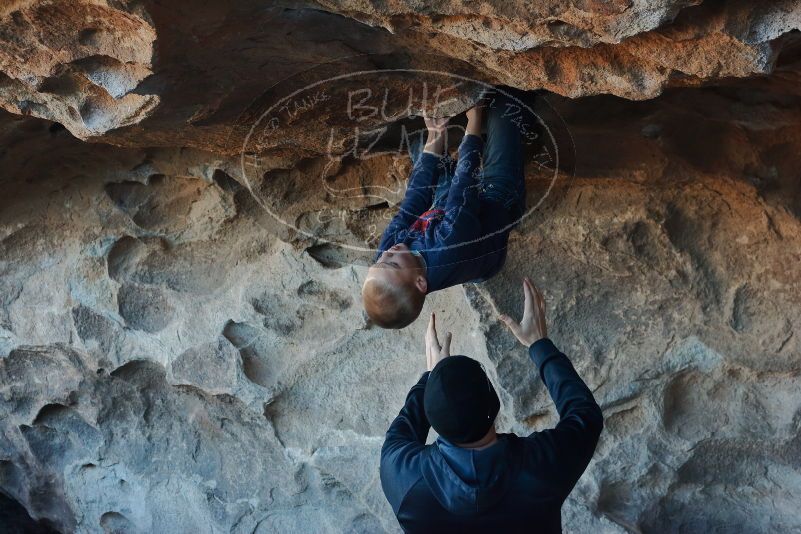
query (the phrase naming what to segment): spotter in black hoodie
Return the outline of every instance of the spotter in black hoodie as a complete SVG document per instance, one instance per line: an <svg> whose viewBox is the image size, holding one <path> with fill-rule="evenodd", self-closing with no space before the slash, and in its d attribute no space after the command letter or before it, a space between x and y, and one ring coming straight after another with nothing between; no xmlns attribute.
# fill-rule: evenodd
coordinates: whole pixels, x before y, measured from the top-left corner
<svg viewBox="0 0 801 534"><path fill-rule="evenodd" d="M529 352L556 406L560 420L555 428L522 437L511 434L499 434L497 443L483 450L462 449L441 438L431 445L425 445L430 426L424 412L423 399L428 373L424 374L407 396L405 405L389 428L381 453L380 475L383 489L404 532L561 532L561 507L591 459L603 426L602 413L592 394L576 372L569 360L547 337L532 345Z"/></svg>

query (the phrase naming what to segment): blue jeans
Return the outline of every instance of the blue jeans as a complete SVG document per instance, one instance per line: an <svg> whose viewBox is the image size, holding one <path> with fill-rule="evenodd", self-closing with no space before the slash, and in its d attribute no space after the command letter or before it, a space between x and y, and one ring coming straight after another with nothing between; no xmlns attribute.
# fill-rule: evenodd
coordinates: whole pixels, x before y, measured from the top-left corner
<svg viewBox="0 0 801 534"><path fill-rule="evenodd" d="M501 205L510 212L513 220L519 219L525 211L526 199L525 181L523 167L523 148L519 123L525 119L523 108L511 98L497 93L490 98L486 112L487 133L484 145L481 184L479 195L482 202L492 202ZM439 170L432 208L444 208L457 162L447 155L447 168ZM426 133L422 130L419 135L415 135L409 143L409 154L415 164L422 153Z"/></svg>
<svg viewBox="0 0 801 534"><path fill-rule="evenodd" d="M490 97L487 110L487 138L484 146L482 185L479 195L482 201L489 201L501 204L508 210L515 221L525 213L526 199L521 123L526 119L523 107L514 100L497 92Z"/></svg>

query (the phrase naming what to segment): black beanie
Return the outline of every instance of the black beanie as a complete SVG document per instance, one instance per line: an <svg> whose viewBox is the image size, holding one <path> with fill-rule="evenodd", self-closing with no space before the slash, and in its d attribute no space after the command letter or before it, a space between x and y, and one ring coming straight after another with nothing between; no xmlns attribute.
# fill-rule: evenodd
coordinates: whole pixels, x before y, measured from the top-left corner
<svg viewBox="0 0 801 534"><path fill-rule="evenodd" d="M480 363L466 356L449 356L440 361L431 372L426 383L424 395L424 411L431 425L437 433L451 443L458 444L475 442L485 436L494 422L500 407L498 396Z"/></svg>

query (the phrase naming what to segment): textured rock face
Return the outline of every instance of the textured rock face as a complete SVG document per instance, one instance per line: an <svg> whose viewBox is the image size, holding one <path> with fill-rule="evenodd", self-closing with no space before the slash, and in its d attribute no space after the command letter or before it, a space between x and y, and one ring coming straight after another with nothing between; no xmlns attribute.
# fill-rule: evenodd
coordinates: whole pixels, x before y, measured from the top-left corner
<svg viewBox="0 0 801 534"><path fill-rule="evenodd" d="M336 1L263 3L252 0L224 4L185 0L167 5L152 1L20 0L0 8L0 106L12 112L58 121L79 138L132 146L188 146L232 154L241 149L243 132L238 128L271 86L312 69L320 79L327 70L322 64L348 58L344 65L330 65L328 71L397 68L455 71L480 80L528 89L545 89L571 97L608 93L635 100L655 97L667 86L693 85L769 73L797 60L797 31L801 26L801 9L795 0L711 2L697 0L542 2L487 2L478 7L469 1L407 2Z"/></svg>
<svg viewBox="0 0 801 534"><path fill-rule="evenodd" d="M384 431L423 368L423 320L400 332L385 332L366 323L358 301L365 254L310 238L277 222L282 217L318 236L348 244L370 240L366 221L392 214L410 165L404 153L331 161L319 131L343 126L334 108L321 107L284 130L283 143L259 146L261 173L247 177L238 154L247 122L282 95L315 80L367 68L428 68L572 96L611 93L578 99L547 95L554 117L561 116L574 149L569 172L553 183L533 161L527 168L529 201L542 200L511 238L506 268L489 282L432 294L425 307L454 333L454 349L483 361L502 398L499 430L523 433L552 426L556 416L535 369L496 317L520 309L520 277L530 275L547 297L551 336L571 358L604 409L606 427L594 459L562 510L566 532L792 532L801 528L800 329L801 305L801 113L794 36L799 8L791 2L543 2L534 7L514 4L322 2L300 6L237 2L234 8L196 2L44 2L31 0L0 7L0 103L11 112L0 115L0 519L25 531L98 532L398 532L378 479L378 457ZM481 84L467 84L456 89L450 112L469 106ZM330 191L371 188L384 189L382 201L332 195ZM372 115L364 124L374 127L398 121ZM396 77L387 90L403 92L407 85ZM408 85L437 79L430 73L413 77Z"/></svg>
<svg viewBox="0 0 801 534"><path fill-rule="evenodd" d="M319 2L327 7L397 32L409 42L425 42L426 46L446 55L467 61L500 82L528 89L544 88L571 97L607 93L633 99L646 99L658 95L665 86L691 84L728 77L741 77L770 72L780 50L796 38L782 38L801 24L801 9L795 1L755 3L744 1L724 2L676 1L654 2L625 0L606 2L540 2L533 6L526 2L500 2L484 5L478 10L468 2L434 2L421 12L415 2L397 2L388 6L382 2Z"/></svg>
<svg viewBox="0 0 801 534"><path fill-rule="evenodd" d="M0 30L3 46L0 52L0 69L3 73L2 90L5 107L13 112L63 120L77 136L86 137L137 122L159 103L158 96L137 94L133 91L151 72L156 30L141 16L133 12L119 9L100 3L59 1L55 2L14 2L2 8L3 23Z"/></svg>

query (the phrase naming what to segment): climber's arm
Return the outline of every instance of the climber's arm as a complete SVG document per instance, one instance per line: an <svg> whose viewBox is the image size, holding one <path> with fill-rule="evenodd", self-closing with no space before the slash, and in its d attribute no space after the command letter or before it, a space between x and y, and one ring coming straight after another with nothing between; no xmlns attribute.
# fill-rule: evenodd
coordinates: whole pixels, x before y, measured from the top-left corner
<svg viewBox="0 0 801 534"><path fill-rule="evenodd" d="M398 233L409 228L419 216L429 208L433 200L433 180L436 175L436 168L440 159L435 155L423 152L415 165L408 182L406 193L397 213L390 222L383 233L376 257L398 242Z"/></svg>
<svg viewBox="0 0 801 534"><path fill-rule="evenodd" d="M480 204L478 195L479 175L481 168L481 158L483 150L483 141L480 134L483 112L483 108L475 107L468 111L468 121L464 136L459 147L458 164L450 187L443 222L436 228L442 245L449 245L476 238L481 230L479 215Z"/></svg>
<svg viewBox="0 0 801 534"><path fill-rule="evenodd" d="M427 135L427 140L423 151L415 162L407 184L406 193L397 213L393 218L385 230L378 248L378 255L396 243L396 236L399 231L407 229L413 224L416 219L431 207L436 179L440 166L446 164L443 157L445 130L447 126L447 119L427 119L428 128Z"/></svg>

